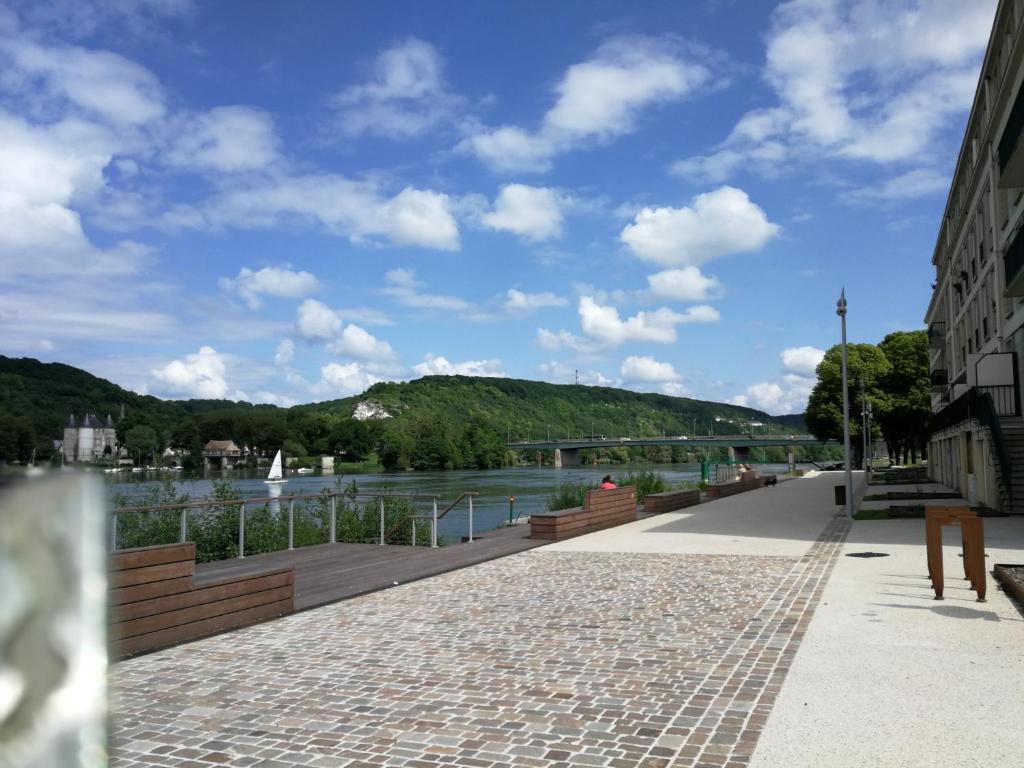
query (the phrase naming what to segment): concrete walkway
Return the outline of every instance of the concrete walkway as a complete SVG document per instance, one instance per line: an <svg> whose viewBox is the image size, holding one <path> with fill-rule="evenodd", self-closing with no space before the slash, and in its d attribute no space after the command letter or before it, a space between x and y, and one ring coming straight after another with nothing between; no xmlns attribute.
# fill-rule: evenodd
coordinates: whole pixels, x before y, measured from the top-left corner
<svg viewBox="0 0 1024 768"><path fill-rule="evenodd" d="M944 540L945 600L935 602L927 575L922 520L855 521L841 554L871 551L889 555L871 559L840 556L751 763L752 768L829 768L833 766L870 766L877 768L1024 766L1024 647L1024 616L989 576L987 603L978 603L963 576L957 529L945 529ZM985 518L987 569L998 563L1024 563L1024 518Z"/></svg>
<svg viewBox="0 0 1024 768"><path fill-rule="evenodd" d="M850 524L832 502L832 487L842 483L842 473L823 473L533 550L128 661L116 665L112 766L362 767L367 766L576 768L580 766L725 768L811 766L1018 765L1024 752L1019 742L1023 623L993 585L987 605L968 603L960 582L950 581L944 603L929 601L920 520L858 522L846 544ZM991 560L1020 560L1017 520L986 520ZM891 557L863 560L839 555L865 549L888 552ZM951 548L947 573L959 567Z"/></svg>

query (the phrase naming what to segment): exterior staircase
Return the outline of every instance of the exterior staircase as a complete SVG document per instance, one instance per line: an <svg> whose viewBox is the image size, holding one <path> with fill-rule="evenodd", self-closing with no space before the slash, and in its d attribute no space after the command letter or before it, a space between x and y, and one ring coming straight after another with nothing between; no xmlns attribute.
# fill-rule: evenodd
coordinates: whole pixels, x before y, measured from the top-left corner
<svg viewBox="0 0 1024 768"><path fill-rule="evenodd" d="M1003 511L1013 514L1024 514L1024 420L1019 415L1010 417L1000 417L999 421L1009 458L1009 478L1004 478L998 461L995 461L996 472L999 479L1000 496Z"/></svg>

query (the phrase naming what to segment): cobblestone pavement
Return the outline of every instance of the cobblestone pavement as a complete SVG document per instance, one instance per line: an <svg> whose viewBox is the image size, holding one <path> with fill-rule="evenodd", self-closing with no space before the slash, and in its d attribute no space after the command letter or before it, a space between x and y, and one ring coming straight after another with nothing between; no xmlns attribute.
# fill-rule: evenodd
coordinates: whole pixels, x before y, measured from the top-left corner
<svg viewBox="0 0 1024 768"><path fill-rule="evenodd" d="M802 558L533 551L120 663L114 668L115 712L111 765L121 768L140 766L463 766L687 766L736 768L747 765L849 526L841 516L835 518Z"/></svg>

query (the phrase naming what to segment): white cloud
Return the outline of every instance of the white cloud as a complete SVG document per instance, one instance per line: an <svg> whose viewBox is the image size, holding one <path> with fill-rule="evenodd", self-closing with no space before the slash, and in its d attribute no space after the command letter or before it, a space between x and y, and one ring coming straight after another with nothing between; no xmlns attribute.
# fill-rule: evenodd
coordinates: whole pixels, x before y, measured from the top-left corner
<svg viewBox="0 0 1024 768"><path fill-rule="evenodd" d="M402 268L396 268L387 272L385 276L388 286L380 290L382 294L392 297L403 305L416 308L458 311L467 311L472 309L472 304L458 297L426 293L421 291L422 285L417 279L414 270Z"/></svg>
<svg viewBox="0 0 1024 768"><path fill-rule="evenodd" d="M26 22L27 26L44 28L63 37L86 39L100 30L116 29L119 37L143 38L155 29L160 29L165 18L189 16L195 8L193 0L90 0L56 0L52 2L19 4L17 11ZM2 28L3 16L0 12L0 28Z"/></svg>
<svg viewBox="0 0 1024 768"><path fill-rule="evenodd" d="M286 298L300 298L319 289L319 282L313 274L305 271L293 271L286 265L282 267L265 267L255 271L243 266L235 278L221 278L219 284L223 290L235 293L243 299L254 310L262 305L261 295L268 295Z"/></svg>
<svg viewBox="0 0 1024 768"><path fill-rule="evenodd" d="M380 53L374 63L370 79L365 83L346 88L336 98L340 111L339 128L347 136L374 134L394 138L404 138L418 135L439 124L455 118L465 100L446 91L443 76L443 65L440 55L431 44L416 38L409 38Z"/></svg>
<svg viewBox="0 0 1024 768"><path fill-rule="evenodd" d="M222 106L184 120L176 129L170 147L162 158L170 165L219 172L238 172L264 169L279 160L278 141L271 116L260 110L244 106Z"/></svg>
<svg viewBox="0 0 1024 768"><path fill-rule="evenodd" d="M824 351L811 346L785 348L780 354L785 372L779 380L758 382L747 387L745 393L732 398L731 402L738 405L753 407L775 414L801 413L806 410L807 402L816 381L815 374L816 367L824 357Z"/></svg>
<svg viewBox="0 0 1024 768"><path fill-rule="evenodd" d="M332 353L366 360L381 361L393 360L396 355L388 342L378 339L360 327L354 324L347 324L339 335L327 345L327 349Z"/></svg>
<svg viewBox="0 0 1024 768"><path fill-rule="evenodd" d="M779 225L769 222L764 211L750 200L745 191L732 187L724 186L712 192L697 195L689 208L645 208L636 215L634 222L623 229L619 237L639 258L667 266L698 265L721 256L758 250L779 233Z"/></svg>
<svg viewBox="0 0 1024 768"><path fill-rule="evenodd" d="M583 332L592 339L606 346L617 346L627 342L639 342L672 343L676 341L676 326L681 324L715 322L719 320L719 314L714 308L704 305L689 308L684 314L663 308L650 312L641 312L622 321L616 307L600 305L591 296L581 296L578 309Z"/></svg>
<svg viewBox="0 0 1024 768"><path fill-rule="evenodd" d="M560 361L548 361L538 365L544 379L557 384L571 384L578 383L582 385L591 386L613 387L618 388L622 386L621 380L607 377L599 371L593 370L580 370L576 367Z"/></svg>
<svg viewBox="0 0 1024 768"><path fill-rule="evenodd" d="M715 276L704 276L696 266L688 266L681 269L666 270L647 277L651 295L658 299L676 301L704 301L718 296L721 291L721 284Z"/></svg>
<svg viewBox="0 0 1024 768"><path fill-rule="evenodd" d="M996 0L852 0L848 3L791 1L776 8L768 38L764 76L779 97L777 106L748 112L714 153L685 159L672 167L674 173L720 181L741 169L770 174L787 160L807 162L830 156L884 163L903 161L932 163L945 152L936 140L942 132L962 131L960 122L949 118L965 113L971 102L977 80L977 66L989 36ZM931 187L910 185L904 191L931 192Z"/></svg>
<svg viewBox="0 0 1024 768"><path fill-rule="evenodd" d="M299 307L297 311L297 328L300 335L305 339L326 341L333 338L340 333L343 327L343 322L339 313L319 301L312 299L307 299Z"/></svg>
<svg viewBox="0 0 1024 768"><path fill-rule="evenodd" d="M24 92L39 88L52 98L64 100L90 114L115 124L136 125L147 123L162 117L165 113L164 97L157 78L147 69L113 52L90 50L73 46L42 46L23 36L0 38L0 53L5 54L22 78L19 84Z"/></svg>
<svg viewBox="0 0 1024 768"><path fill-rule="evenodd" d="M633 131L641 113L655 104L682 99L708 79L710 73L703 65L687 62L668 41L634 36L612 39L600 47L591 58L570 67L555 87L557 98L536 132L509 125L479 131L462 142L459 149L477 156L483 162L498 171L544 171L550 168L553 157L587 143L602 143Z"/></svg>
<svg viewBox="0 0 1024 768"><path fill-rule="evenodd" d="M179 207L169 212L159 223L169 229L231 226L246 229L270 228L289 223L317 224L331 234L346 237L356 245L379 244L382 240L395 246L413 246L442 250L458 250L460 246L458 226L450 210L451 202L447 194L407 187L391 198L385 195L377 181L354 181L335 174L280 175L271 174L259 179L247 178L244 183L231 183L217 196L194 207Z"/></svg>
<svg viewBox="0 0 1024 768"><path fill-rule="evenodd" d="M525 313L546 307L565 306L569 303L566 298L547 292L528 294L515 289L509 289L504 306L507 311L518 313Z"/></svg>
<svg viewBox="0 0 1024 768"><path fill-rule="evenodd" d="M226 367L224 356L211 347L203 345L197 353L189 354L182 360L174 360L161 368L151 369L151 375L160 383L156 388L170 394L203 399L221 399L227 397Z"/></svg>
<svg viewBox="0 0 1024 768"><path fill-rule="evenodd" d="M539 346L545 350L556 351L564 347L582 352L592 351L594 344L565 330L554 332L544 328L538 328L536 340Z"/></svg>
<svg viewBox="0 0 1024 768"><path fill-rule="evenodd" d="M856 201L889 200L911 199L931 194L941 194L947 192L952 182L948 174L929 168L918 168L888 179L875 187L866 187L854 190L849 195L850 199Z"/></svg>
<svg viewBox="0 0 1024 768"><path fill-rule="evenodd" d="M626 382L678 382L682 378L670 363L660 362L649 356L629 356L621 363L620 374Z"/></svg>
<svg viewBox="0 0 1024 768"><path fill-rule="evenodd" d="M374 384L385 379L371 372L363 365L357 362L342 364L332 362L321 368L321 380L311 388L314 394L321 396L339 396L344 397L361 393Z"/></svg>
<svg viewBox="0 0 1024 768"><path fill-rule="evenodd" d="M508 184L502 188L491 212L485 213L481 218L483 224L491 229L508 231L535 242L560 237L562 233L563 220L560 197L555 189L517 184Z"/></svg>
<svg viewBox="0 0 1024 768"><path fill-rule="evenodd" d="M298 307L296 326L298 333L307 340L326 342L326 348L331 353L380 362L393 360L396 355L388 342L378 339L357 325L344 323L343 311L335 310L316 300L307 299Z"/></svg>
<svg viewBox="0 0 1024 768"><path fill-rule="evenodd" d="M412 366L415 373L420 376L439 375L456 375L486 377L507 377L500 360L496 359L458 362L452 363L442 356L436 356L428 354L422 363Z"/></svg>
<svg viewBox="0 0 1024 768"><path fill-rule="evenodd" d="M295 343L290 339L284 339L279 344L275 352L274 361L275 366L280 367L288 366L292 361L294 357Z"/></svg>
<svg viewBox="0 0 1024 768"><path fill-rule="evenodd" d="M294 398L286 395L261 390L256 392L251 401L255 403L262 403L275 405L284 408L289 408L297 404L298 401Z"/></svg>
<svg viewBox="0 0 1024 768"><path fill-rule="evenodd" d="M805 377L815 377L817 365L824 359L825 351L811 346L803 346L784 349L780 355L784 366L787 370Z"/></svg>
<svg viewBox="0 0 1024 768"><path fill-rule="evenodd" d="M9 274L48 276L124 275L136 273L154 257L152 249L131 241L124 241L105 249L95 247L84 233L80 215L74 208L77 202L95 197L104 187L103 171L115 152L116 140L106 129L77 119L66 119L44 126L34 126L0 109L0 219L0 275Z"/></svg>

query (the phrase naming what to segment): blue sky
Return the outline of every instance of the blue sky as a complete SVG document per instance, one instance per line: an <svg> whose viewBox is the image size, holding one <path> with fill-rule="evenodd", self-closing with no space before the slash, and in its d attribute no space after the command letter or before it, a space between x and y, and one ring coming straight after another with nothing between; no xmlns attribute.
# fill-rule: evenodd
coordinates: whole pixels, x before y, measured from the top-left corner
<svg viewBox="0 0 1024 768"><path fill-rule="evenodd" d="M996 4L989 0L850 0L512 3L193 3L186 0L114 0L104 3L0 3L0 352L77 365L132 389L167 397L228 397L285 405L357 394L375 381L459 373L600 384L751 405L777 414L803 410L822 351L839 340L835 301L846 286L850 341L878 342L889 331L920 328L933 277L930 258Z"/></svg>

